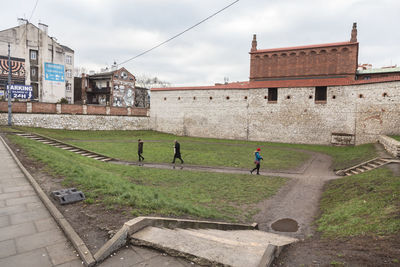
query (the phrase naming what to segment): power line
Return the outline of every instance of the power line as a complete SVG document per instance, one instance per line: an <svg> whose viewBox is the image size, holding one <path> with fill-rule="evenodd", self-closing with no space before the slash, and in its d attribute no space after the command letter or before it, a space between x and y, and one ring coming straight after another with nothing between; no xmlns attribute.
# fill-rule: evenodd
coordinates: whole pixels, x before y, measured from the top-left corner
<svg viewBox="0 0 400 267"><path fill-rule="evenodd" d="M235 1L216 12L204 19L194 25L179 33L163 42L141 53L118 64L116 65L121 65L126 63L143 55L157 48L174 39L185 33L201 24L206 21L225 10L239 1L240 0L237 0Z"/></svg>
<svg viewBox="0 0 400 267"><path fill-rule="evenodd" d="M39 0L36 0L36 2L31 12L31 14L28 20L26 20L26 24L28 24L32 17L35 11L38 4ZM27 26L28 25L26 25L19 39L23 38L22 37L25 33ZM13 48L13 54L15 51L17 46L15 45Z"/></svg>
<svg viewBox="0 0 400 267"><path fill-rule="evenodd" d="M33 15L35 10L36 10L37 5L39 1L40 0L37 0L33 9L31 13L30 17L28 21L30 21Z"/></svg>

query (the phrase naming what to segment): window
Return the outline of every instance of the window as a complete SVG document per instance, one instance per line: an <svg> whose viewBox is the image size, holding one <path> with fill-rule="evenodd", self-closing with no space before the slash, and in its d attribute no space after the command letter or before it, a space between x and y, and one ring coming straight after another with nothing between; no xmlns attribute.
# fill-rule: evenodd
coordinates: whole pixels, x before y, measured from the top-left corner
<svg viewBox="0 0 400 267"><path fill-rule="evenodd" d="M31 76L36 76L36 69L35 68L31 68Z"/></svg>
<svg viewBox="0 0 400 267"><path fill-rule="evenodd" d="M37 60L37 53L39 53L35 50L30 50L30 59L33 60Z"/></svg>
<svg viewBox="0 0 400 267"><path fill-rule="evenodd" d="M72 86L71 83L67 83L66 86L66 91L71 91L72 90Z"/></svg>
<svg viewBox="0 0 400 267"><path fill-rule="evenodd" d="M68 104L71 104L72 102L72 98L70 97L66 97L66 98L68 102Z"/></svg>
<svg viewBox="0 0 400 267"><path fill-rule="evenodd" d="M65 63L68 64L72 64L72 56L68 55L66 55L65 59Z"/></svg>
<svg viewBox="0 0 400 267"><path fill-rule="evenodd" d="M319 103L324 102L326 103L327 97L327 87L325 86L320 86L315 88L315 101L316 103L321 102Z"/></svg>
<svg viewBox="0 0 400 267"><path fill-rule="evenodd" d="M278 95L277 88L268 88L268 102L277 102Z"/></svg>
<svg viewBox="0 0 400 267"><path fill-rule="evenodd" d="M70 69L67 69L66 72L66 77L71 78L72 77L72 73Z"/></svg>

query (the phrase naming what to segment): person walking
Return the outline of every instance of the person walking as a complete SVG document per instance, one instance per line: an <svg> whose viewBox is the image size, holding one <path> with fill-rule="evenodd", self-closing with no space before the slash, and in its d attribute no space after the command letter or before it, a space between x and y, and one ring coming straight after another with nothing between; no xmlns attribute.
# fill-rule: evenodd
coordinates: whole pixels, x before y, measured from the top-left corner
<svg viewBox="0 0 400 267"><path fill-rule="evenodd" d="M255 174L259 175L260 164L260 160L263 160L263 158L260 154L261 149L259 148L258 147L256 151L254 151L255 156L255 160L254 162L256 165L256 167L250 171L251 175L256 169L257 171L257 173Z"/></svg>
<svg viewBox="0 0 400 267"><path fill-rule="evenodd" d="M174 165L173 169L174 167L175 169L175 160L178 159L181 161L181 164L185 163L184 162L181 156L180 147L180 145L178 141L176 140L174 140L174 157L172 162Z"/></svg>
<svg viewBox="0 0 400 267"><path fill-rule="evenodd" d="M139 161L139 165L140 167L140 162L144 160L144 157L142 156L143 150L143 141L140 139L138 139L138 151Z"/></svg>

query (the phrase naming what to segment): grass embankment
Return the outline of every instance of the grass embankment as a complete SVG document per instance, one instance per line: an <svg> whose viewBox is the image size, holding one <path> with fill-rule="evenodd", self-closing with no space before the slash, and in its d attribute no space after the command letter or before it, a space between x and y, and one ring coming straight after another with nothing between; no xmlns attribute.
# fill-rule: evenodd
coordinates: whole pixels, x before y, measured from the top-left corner
<svg viewBox="0 0 400 267"><path fill-rule="evenodd" d="M292 144L280 144L294 148L323 153L328 155L332 157L333 162L331 167L335 170L344 169L358 164L373 158L377 157L377 153L374 147L374 144L367 144L355 146L334 146L314 145Z"/></svg>
<svg viewBox="0 0 400 267"><path fill-rule="evenodd" d="M381 168L369 172L340 179L330 182L323 194L321 205L322 216L317 222L319 231L326 237L371 236L378 235L378 236L395 234L400 232L400 177L395 175L387 168Z"/></svg>
<svg viewBox="0 0 400 267"><path fill-rule="evenodd" d="M132 166L118 165L96 161L82 156L18 136L9 136L10 140L23 148L29 156L45 164L47 171L54 175L65 177L64 186L75 186L84 192L88 203L98 203L110 207L120 207L130 212L134 215L148 215L152 214L170 216L181 216L203 218L223 219L233 221L248 221L257 211L255 204L273 195L285 182L286 178L229 174L151 169Z"/></svg>
<svg viewBox="0 0 400 267"><path fill-rule="evenodd" d="M329 154L333 159L333 169L343 169L373 158L377 155L373 144L369 144L357 146L341 147L318 145L291 144L221 139L186 137L179 137L169 134L150 131L74 131L34 128L20 128L21 130L38 133L90 150L112 157L130 161L137 161L137 138L145 139L144 154L147 162L171 163L173 154L172 143L174 139L178 139L182 147L183 158L187 164L193 164L209 166L219 166L248 168L253 165L253 152L257 147L261 147L264 159L262 168L272 170L282 170L295 169L309 159L309 155L298 150L305 150Z"/></svg>
<svg viewBox="0 0 400 267"><path fill-rule="evenodd" d="M400 136L389 136L398 141L400 141Z"/></svg>

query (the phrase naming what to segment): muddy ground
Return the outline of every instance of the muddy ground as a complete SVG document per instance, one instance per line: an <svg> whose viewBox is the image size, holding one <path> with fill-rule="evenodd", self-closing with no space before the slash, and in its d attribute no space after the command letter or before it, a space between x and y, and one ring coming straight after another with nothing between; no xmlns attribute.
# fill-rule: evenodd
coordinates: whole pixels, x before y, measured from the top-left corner
<svg viewBox="0 0 400 267"><path fill-rule="evenodd" d="M330 240L323 239L319 234L315 232L312 226L307 226L307 236L302 235L302 241L291 245L285 248L281 253L278 259L274 261L273 266L400 266L400 235L385 237L359 237L346 239ZM52 201L63 214L86 244L93 254L109 239L109 236L119 229L124 223L132 218L126 210L107 210L102 206L95 204L90 205L80 202L67 205L60 205L57 201ZM5 138L6 141L26 168L41 186L51 200L52 199L50 195L52 191L64 188L61 182L63 181L62 177L53 177L44 171L43 165L28 158L22 149L11 143ZM265 216L269 214L262 210L255 218ZM267 206L271 207L271 200ZM282 196L277 198L281 200Z"/></svg>

